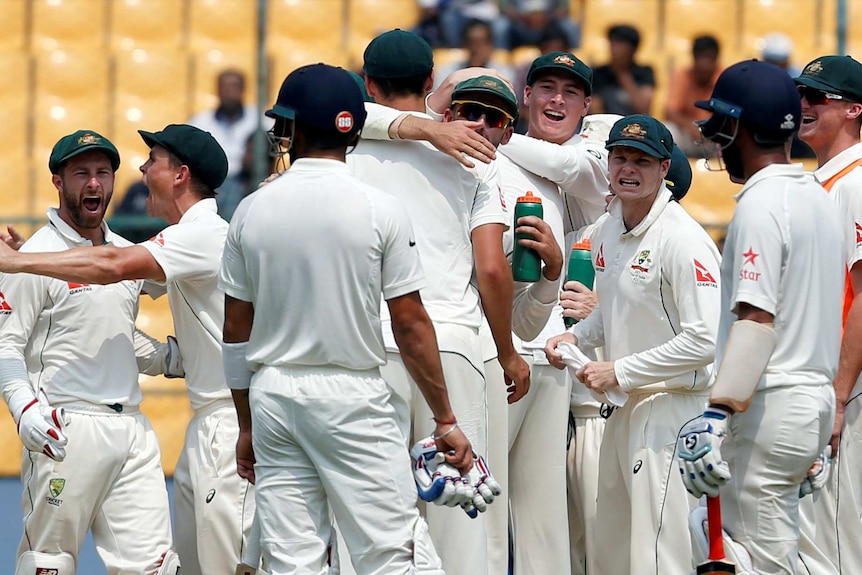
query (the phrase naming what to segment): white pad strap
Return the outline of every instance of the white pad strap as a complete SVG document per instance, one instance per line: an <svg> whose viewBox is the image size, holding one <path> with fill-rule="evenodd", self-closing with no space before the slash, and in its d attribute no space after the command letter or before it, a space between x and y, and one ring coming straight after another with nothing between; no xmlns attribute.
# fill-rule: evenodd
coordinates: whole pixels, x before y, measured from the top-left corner
<svg viewBox="0 0 862 575"><path fill-rule="evenodd" d="M243 342L231 343L222 342L222 348L223 366L227 384L230 389L237 390L242 390L249 389L253 371L249 368L246 356L248 341Z"/></svg>
<svg viewBox="0 0 862 575"><path fill-rule="evenodd" d="M26 551L19 556L15 575L31 575L44 573L55 575L75 575L76 571L75 560L71 554L65 553L45 553L30 551Z"/></svg>
<svg viewBox="0 0 862 575"><path fill-rule="evenodd" d="M738 320L731 326L723 359L710 394L710 403L723 405L737 412L745 411L754 395L761 378L777 345L777 336L771 325L748 320Z"/></svg>

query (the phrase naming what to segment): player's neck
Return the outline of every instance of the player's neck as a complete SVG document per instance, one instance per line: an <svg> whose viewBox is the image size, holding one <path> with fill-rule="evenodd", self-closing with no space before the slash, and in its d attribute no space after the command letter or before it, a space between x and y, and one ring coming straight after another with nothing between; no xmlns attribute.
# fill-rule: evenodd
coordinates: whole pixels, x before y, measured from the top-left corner
<svg viewBox="0 0 862 575"><path fill-rule="evenodd" d="M404 112L411 112L409 111L424 113L426 112L425 104L425 100L423 96L405 95L407 96L394 96L387 98L376 97L376 102L382 105Z"/></svg>
<svg viewBox="0 0 862 575"><path fill-rule="evenodd" d="M851 130L847 129L842 129L835 138L828 138L823 146L813 147L815 153L818 161L818 167L822 166L826 163L845 150L860 142L859 133L853 134Z"/></svg>

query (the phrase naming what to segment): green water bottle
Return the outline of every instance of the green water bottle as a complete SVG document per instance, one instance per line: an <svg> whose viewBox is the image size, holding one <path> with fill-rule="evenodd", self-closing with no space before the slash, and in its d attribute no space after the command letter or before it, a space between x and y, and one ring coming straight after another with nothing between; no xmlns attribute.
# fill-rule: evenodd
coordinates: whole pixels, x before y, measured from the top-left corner
<svg viewBox="0 0 862 575"><path fill-rule="evenodd" d="M574 244L570 253L567 270L566 281L578 281L588 288L592 290L595 277L595 270L593 266L591 254L591 245L589 240L585 240ZM564 317L564 323L567 328L572 326L578 322L576 318Z"/></svg>
<svg viewBox="0 0 862 575"><path fill-rule="evenodd" d="M542 267L541 258L535 250L519 245L518 239L534 239L530 234L515 233L515 241L512 260L513 280L521 282L535 282L540 279ZM540 197L534 196L532 192L527 192L525 196L519 197L515 206L514 227L517 228L519 218L526 216L535 216L543 219L543 209Z"/></svg>

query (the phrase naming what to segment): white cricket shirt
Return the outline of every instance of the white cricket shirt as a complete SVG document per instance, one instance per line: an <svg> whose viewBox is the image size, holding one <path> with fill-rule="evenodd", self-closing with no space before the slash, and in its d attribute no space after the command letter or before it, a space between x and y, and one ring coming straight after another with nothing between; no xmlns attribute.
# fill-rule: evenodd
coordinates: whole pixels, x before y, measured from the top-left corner
<svg viewBox="0 0 862 575"><path fill-rule="evenodd" d="M150 252L165 273L168 297L186 375L185 379L192 408L198 410L214 400L231 397L227 387L222 366L221 353L222 328L224 321L224 295L218 288L218 274L229 224L217 214L216 199L206 198L197 202L186 211L177 224L171 225L148 241L138 244Z"/></svg>
<svg viewBox="0 0 862 575"><path fill-rule="evenodd" d="M496 181L481 180L465 169L454 159L438 151L426 142L361 140L354 152L347 156L347 164L358 179L378 188L399 199L406 208L412 222L418 250L426 276L426 286L420 293L430 319L436 323L452 323L478 329L481 319L478 290L471 283L473 264L472 231L485 224L510 224Z"/></svg>
<svg viewBox="0 0 862 575"><path fill-rule="evenodd" d="M805 173L801 164L772 164L751 175L736 197L737 205L727 232L721 274L723 283L717 361L720 362L731 325L738 319L735 311L739 303L747 303L773 315L778 342L758 389L799 384L817 385L831 382L837 371L841 330L841 302L847 256L843 219L835 203L809 173Z"/></svg>
<svg viewBox="0 0 862 575"><path fill-rule="evenodd" d="M85 402L110 405L137 406L142 400L133 340L141 281L123 281L109 285L79 284L31 274L4 274L0 279L0 359L25 362L33 389L44 388L51 404L58 405L69 402ZM38 231L21 248L21 252L58 252L73 248L93 245L61 219L56 209L48 210L49 223ZM128 241L115 234L103 223L106 243L121 247L132 245ZM3 381L4 393L23 382Z"/></svg>
<svg viewBox="0 0 862 575"><path fill-rule="evenodd" d="M594 232L591 244L593 261L596 272L595 290L600 303L587 318L574 326L573 331L581 345L596 347L603 345L605 358L615 362L615 374L620 385L624 390L653 391L700 391L712 384L712 365L718 328L720 293L718 279L720 257L714 243L703 229L672 197L670 191L663 185L646 217L629 232L624 228L621 200L614 199L608 207L608 215Z"/></svg>
<svg viewBox="0 0 862 575"><path fill-rule="evenodd" d="M843 213L847 215L849 226L847 230L848 242L851 247L851 252L847 262L848 268L858 262L862 261L862 166L856 166L836 180L828 191ZM858 143L839 153L825 164L814 171L814 175L818 182L822 184L827 182L858 160L862 160L862 143Z"/></svg>
<svg viewBox="0 0 862 575"><path fill-rule="evenodd" d="M508 144L499 148L500 152L504 154L516 164L557 184L562 192L565 209L564 229L566 233L577 230L596 221L605 212L606 204L605 197L609 194L608 171L608 153L602 143L586 139L577 134L561 145L526 136L514 134Z"/></svg>
<svg viewBox="0 0 862 575"><path fill-rule="evenodd" d="M279 366L312 366L333 365L355 370L375 369L386 362L379 315L382 294L388 300L419 290L425 285L417 245L408 214L397 199L354 178L345 164L335 160L305 158L297 160L285 174L242 201L231 221L220 272L219 288L232 297L255 304L255 315L247 355L251 364Z"/></svg>

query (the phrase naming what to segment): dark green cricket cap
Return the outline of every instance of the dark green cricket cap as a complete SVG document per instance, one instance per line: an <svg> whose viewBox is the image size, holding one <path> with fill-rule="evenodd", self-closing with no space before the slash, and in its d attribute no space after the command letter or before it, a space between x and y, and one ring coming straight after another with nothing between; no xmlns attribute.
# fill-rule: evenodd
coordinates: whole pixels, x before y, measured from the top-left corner
<svg viewBox="0 0 862 575"><path fill-rule="evenodd" d="M499 98L506 104L507 111L511 113L513 117L517 118L519 110L519 106L516 98L511 88L504 82L497 77L486 75L482 75L477 77L465 80L457 84L451 95L453 101L468 98L472 95L490 94Z"/></svg>
<svg viewBox="0 0 862 575"><path fill-rule="evenodd" d="M431 47L426 41L416 34L396 28L380 35L373 39L365 49L363 70L366 75L373 78L394 79L422 76L430 74L433 68L433 55Z"/></svg>
<svg viewBox="0 0 862 575"><path fill-rule="evenodd" d="M369 95L363 77L356 73L348 70L347 71L356 83L360 90L362 94L364 102L375 102L374 98Z"/></svg>
<svg viewBox="0 0 862 575"><path fill-rule="evenodd" d="M175 155L190 169L191 173L211 189L216 190L224 181L228 172L228 162L224 150L210 133L190 125L184 124L172 124L167 126L162 130L154 133L138 130L145 143L151 148L157 145L161 146Z"/></svg>
<svg viewBox="0 0 862 575"><path fill-rule="evenodd" d="M862 64L849 56L827 55L818 58L806 65L800 76L795 79L796 84L809 87L826 92L837 94L855 102L862 102Z"/></svg>
<svg viewBox="0 0 862 575"><path fill-rule="evenodd" d="M674 143L671 134L665 125L653 117L642 114L635 114L620 119L612 126L606 145L608 150L618 146L624 146L634 148L660 159L668 159L672 157Z"/></svg>
<svg viewBox="0 0 862 575"><path fill-rule="evenodd" d="M96 150L104 152L110 159L113 170L117 170L120 164L120 157L117 148L106 138L91 130L79 130L60 139L53 148L49 160L49 168L52 174L58 174L62 165L71 158L83 153Z"/></svg>
<svg viewBox="0 0 862 575"><path fill-rule="evenodd" d="M590 96L592 89L592 82L593 74L591 68L573 54L566 52L554 52L540 56L533 61L528 72L526 83L531 86L534 82L538 74L549 71L560 71L569 72L584 84L585 95Z"/></svg>
<svg viewBox="0 0 862 575"><path fill-rule="evenodd" d="M680 201L687 193L690 188L692 181L692 173L691 166L687 157L681 149L674 143L671 158L671 163L665 178L666 187L670 190L675 200Z"/></svg>

